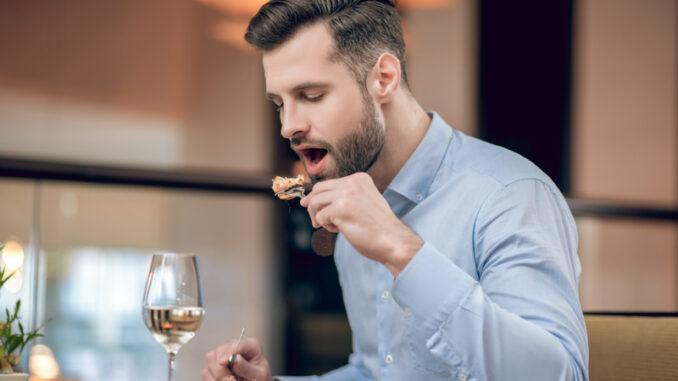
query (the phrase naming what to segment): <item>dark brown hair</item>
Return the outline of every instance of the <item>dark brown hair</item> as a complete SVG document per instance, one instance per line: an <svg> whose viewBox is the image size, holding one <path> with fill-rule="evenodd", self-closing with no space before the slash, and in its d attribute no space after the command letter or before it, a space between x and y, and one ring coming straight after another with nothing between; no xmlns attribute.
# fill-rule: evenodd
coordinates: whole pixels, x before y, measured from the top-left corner
<svg viewBox="0 0 678 381"><path fill-rule="evenodd" d="M328 29L334 38L335 52L330 59L342 61L351 71L359 85L364 86L367 74L382 53L388 52L400 60L401 70L401 84L407 87L407 79L405 67L405 46L400 18L393 1L387 0L272 0L262 6L258 13L251 20L244 38L248 43L264 51L270 51L292 38L299 28L320 21L327 21Z"/></svg>

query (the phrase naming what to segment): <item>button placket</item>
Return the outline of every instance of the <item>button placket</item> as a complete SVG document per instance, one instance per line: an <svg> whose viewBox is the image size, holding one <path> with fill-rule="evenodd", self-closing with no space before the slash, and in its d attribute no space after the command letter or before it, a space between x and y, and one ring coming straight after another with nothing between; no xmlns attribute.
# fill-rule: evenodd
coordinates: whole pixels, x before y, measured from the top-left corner
<svg viewBox="0 0 678 381"><path fill-rule="evenodd" d="M378 325L378 351L381 358L381 367L384 375L397 371L397 366L394 362L394 356L397 352L394 353L394 341L398 336L397 321L391 318L391 314L393 310L399 308L394 302L391 290L393 286L393 278L391 273L384 267L380 267L376 274L377 281L376 296L375 301L376 301ZM391 379L391 376L385 376L385 379Z"/></svg>

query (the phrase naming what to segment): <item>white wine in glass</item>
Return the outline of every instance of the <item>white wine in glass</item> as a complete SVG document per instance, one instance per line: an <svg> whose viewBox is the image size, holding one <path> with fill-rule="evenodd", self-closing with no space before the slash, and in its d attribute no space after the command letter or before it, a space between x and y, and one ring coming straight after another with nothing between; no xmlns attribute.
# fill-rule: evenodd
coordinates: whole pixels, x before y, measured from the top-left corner
<svg viewBox="0 0 678 381"><path fill-rule="evenodd" d="M176 356L181 346L194 337L201 324L204 314L199 276L196 257L192 255L178 254L158 254L153 255L145 289L143 307L143 316L145 324L157 341L165 348L169 355L169 381L174 381L176 368L175 364Z"/></svg>

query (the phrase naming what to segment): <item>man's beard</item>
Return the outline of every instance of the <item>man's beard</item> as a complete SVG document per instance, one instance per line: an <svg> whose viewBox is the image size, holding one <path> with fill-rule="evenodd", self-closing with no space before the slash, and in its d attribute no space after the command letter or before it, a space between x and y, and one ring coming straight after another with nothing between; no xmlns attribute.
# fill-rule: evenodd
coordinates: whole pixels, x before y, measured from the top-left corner
<svg viewBox="0 0 678 381"><path fill-rule="evenodd" d="M329 171L315 175L310 175L312 183L314 183L328 179L344 177L354 173L367 171L374 163L377 159L385 143L385 134L383 122L379 120L373 103L370 97L364 94L363 99L363 117L357 129L350 134L341 139L336 145L325 143L322 145L335 160L335 167Z"/></svg>

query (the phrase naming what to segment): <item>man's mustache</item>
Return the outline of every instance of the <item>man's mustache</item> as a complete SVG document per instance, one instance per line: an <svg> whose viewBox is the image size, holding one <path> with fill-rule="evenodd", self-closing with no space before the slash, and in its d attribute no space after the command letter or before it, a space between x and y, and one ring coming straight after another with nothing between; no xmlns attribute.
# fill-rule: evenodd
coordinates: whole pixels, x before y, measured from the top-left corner
<svg viewBox="0 0 678 381"><path fill-rule="evenodd" d="M297 138L293 137L289 139L290 143L290 147L293 148L303 145L307 145L327 150L328 152L332 151L332 146L326 142L317 140L311 140L303 138Z"/></svg>

